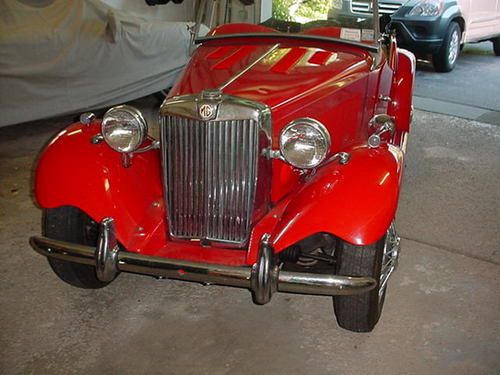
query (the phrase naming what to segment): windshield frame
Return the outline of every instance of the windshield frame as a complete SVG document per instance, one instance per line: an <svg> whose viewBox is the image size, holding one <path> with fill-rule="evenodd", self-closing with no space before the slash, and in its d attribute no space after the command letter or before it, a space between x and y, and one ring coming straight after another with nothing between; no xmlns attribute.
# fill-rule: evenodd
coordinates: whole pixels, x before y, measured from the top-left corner
<svg viewBox="0 0 500 375"><path fill-rule="evenodd" d="M367 50L371 52L379 52L379 46L375 44L374 45L332 37L329 37L311 34L302 34L282 33L278 32L272 33L267 33L255 32L257 33L223 34L196 38L194 42L196 44L201 44L205 42L217 40L237 39L244 38L254 38L285 39L306 40L328 42L333 42L353 46Z"/></svg>
<svg viewBox="0 0 500 375"><path fill-rule="evenodd" d="M203 17L203 9L206 9L207 1L217 2L217 0L201 0L200 6L196 18L196 23L194 27L193 44L201 44L208 41L229 39L252 38L270 38L293 39L311 40L327 42L333 42L353 46L367 50L371 52L380 52L380 24L378 0L371 0L371 5L373 21L374 37L374 44L371 44L355 41L339 38L311 34L295 33L287 33L278 31L267 33L263 32L247 33L240 33L213 35L198 37L198 31L201 25ZM213 21L214 14L212 13L208 16ZM209 25L210 29L213 25Z"/></svg>

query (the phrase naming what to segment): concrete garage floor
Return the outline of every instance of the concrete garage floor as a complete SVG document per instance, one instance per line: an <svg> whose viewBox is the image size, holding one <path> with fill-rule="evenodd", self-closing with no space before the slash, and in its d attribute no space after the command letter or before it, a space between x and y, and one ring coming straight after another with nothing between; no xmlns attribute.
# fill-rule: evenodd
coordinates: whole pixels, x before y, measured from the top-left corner
<svg viewBox="0 0 500 375"><path fill-rule="evenodd" d="M500 125L500 102L498 98L500 79L500 57L494 57L492 43L488 41L475 44L466 44L458 59L456 68L451 72L443 74L436 74L431 64L420 61L417 65L414 102L415 108L436 113L446 114L490 124Z"/></svg>
<svg viewBox="0 0 500 375"><path fill-rule="evenodd" d="M58 280L44 258L32 251L27 242L29 236L40 232L40 213L30 197L30 180L33 163L43 144L69 121L69 117L0 129L0 358L0 373L5 374L273 374L295 373L300 374L500 374L500 146L500 127L417 111L408 152L406 177L398 217L403 249L400 267L391 280L383 315L375 331L369 334L355 334L339 329L334 319L331 298L277 294L267 306L252 305L249 291L165 280L159 281L149 277L123 274L107 288L96 291L75 289ZM153 99L147 97L137 103L152 116Z"/></svg>

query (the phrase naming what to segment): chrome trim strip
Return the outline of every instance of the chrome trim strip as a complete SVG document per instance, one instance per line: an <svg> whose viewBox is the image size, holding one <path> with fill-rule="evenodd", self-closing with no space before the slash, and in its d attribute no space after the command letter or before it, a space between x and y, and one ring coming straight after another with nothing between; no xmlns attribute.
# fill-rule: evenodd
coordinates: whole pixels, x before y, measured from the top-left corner
<svg viewBox="0 0 500 375"><path fill-rule="evenodd" d="M351 295L363 293L375 288L377 283L374 279L365 277L354 277L334 275L301 273L284 271L271 267L266 268L278 274L271 277L264 276L266 291L258 290L260 283L252 280L252 269L256 267L240 266L228 266L171 259L118 250L116 255L114 267L119 271L128 272L181 280L251 289L256 294L269 296L274 290L284 292L321 295ZM30 237L30 243L34 250L43 256L56 258L67 261L95 266L96 248L61 241L39 236ZM264 264L272 259L267 250ZM264 303L270 299L264 297ZM107 274L107 269L103 270Z"/></svg>
<svg viewBox="0 0 500 375"><path fill-rule="evenodd" d="M268 56L280 46L279 42L273 46L267 51L259 57L253 62L245 68L231 78L227 81L218 87L218 89L222 91L224 89L232 83L242 76L256 65L261 61Z"/></svg>
<svg viewBox="0 0 500 375"><path fill-rule="evenodd" d="M160 116L164 117L170 115L205 121L206 119L202 118L199 113L199 107L206 103L216 107L216 121L233 120L253 120L257 121L266 120L270 120L263 124L264 129L271 137L271 125L270 121L271 111L267 105L239 97L223 94L214 99L206 97L206 91L199 94L185 95L173 97L165 101L160 108Z"/></svg>
<svg viewBox="0 0 500 375"><path fill-rule="evenodd" d="M380 35L379 8L379 4L378 0L372 0L373 13L373 17L374 23L373 21L374 28L375 40L379 40Z"/></svg>

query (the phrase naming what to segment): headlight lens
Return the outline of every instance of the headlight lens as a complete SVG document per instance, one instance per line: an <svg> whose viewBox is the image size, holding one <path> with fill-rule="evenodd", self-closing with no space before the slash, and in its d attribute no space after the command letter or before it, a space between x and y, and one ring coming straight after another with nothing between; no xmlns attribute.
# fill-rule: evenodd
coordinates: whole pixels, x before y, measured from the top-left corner
<svg viewBox="0 0 500 375"><path fill-rule="evenodd" d="M121 105L110 109L104 115L101 126L101 131L104 138L108 145L116 151L126 153L135 151L143 142L147 134L147 124L141 112L137 109L131 106L125 105Z"/></svg>
<svg viewBox="0 0 500 375"><path fill-rule="evenodd" d="M440 15L443 8L443 0L422 0L416 4L410 11L407 15L410 16L436 16Z"/></svg>
<svg viewBox="0 0 500 375"><path fill-rule="evenodd" d="M316 167L326 158L329 149L331 141L329 133L321 123L315 120L308 118L304 118L293 121L282 130L280 137L280 149L282 154L286 161L295 167L303 169Z"/></svg>

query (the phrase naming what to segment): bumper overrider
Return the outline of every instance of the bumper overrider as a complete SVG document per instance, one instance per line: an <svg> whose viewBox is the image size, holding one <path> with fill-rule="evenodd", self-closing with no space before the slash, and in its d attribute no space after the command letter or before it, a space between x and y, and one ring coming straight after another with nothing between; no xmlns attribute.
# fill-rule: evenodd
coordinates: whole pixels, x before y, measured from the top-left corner
<svg viewBox="0 0 500 375"><path fill-rule="evenodd" d="M320 295L350 295L364 293L376 287L377 282L374 278L291 272L281 270L276 262L273 249L269 242L269 236L264 236L260 244L258 261L252 267L246 266L230 266L196 262L142 255L137 253L121 250L116 239L113 218L106 218L100 223L98 241L96 248L38 236L30 237L30 243L34 250L42 255L66 261L95 266L97 277L104 282L112 281L120 272L128 272L149 275L156 277L198 282L208 285L212 284L230 286L251 289L255 304L264 304L270 301L273 293L277 291L294 293Z"/></svg>

